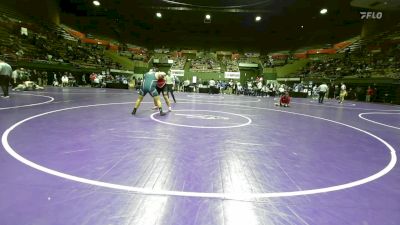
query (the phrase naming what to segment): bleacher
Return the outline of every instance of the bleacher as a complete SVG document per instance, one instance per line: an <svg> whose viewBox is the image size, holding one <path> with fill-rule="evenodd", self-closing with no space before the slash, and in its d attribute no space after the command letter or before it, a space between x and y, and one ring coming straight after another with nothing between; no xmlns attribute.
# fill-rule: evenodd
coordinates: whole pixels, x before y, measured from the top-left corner
<svg viewBox="0 0 400 225"><path fill-rule="evenodd" d="M176 57L178 58L174 58L174 62L171 67L171 70L184 70L187 59L186 57Z"/></svg>
<svg viewBox="0 0 400 225"><path fill-rule="evenodd" d="M191 60L190 69L191 72L221 72L221 66L218 60L215 58L208 55L202 55L204 56L200 56L195 59Z"/></svg>
<svg viewBox="0 0 400 225"><path fill-rule="evenodd" d="M0 54L10 62L30 62L69 63L78 67L104 67L119 68L118 64L114 62L104 55L104 48L93 45L79 44L77 39L69 34L66 30L66 27L28 17L3 4L0 4L0 37L2 41L0 45L1 50ZM23 36L21 33L21 27L27 28L28 34Z"/></svg>
<svg viewBox="0 0 400 225"><path fill-rule="evenodd" d="M221 64L222 64L224 68L223 67L223 71L230 72L237 72L241 71L239 69L238 61L237 60L223 59Z"/></svg>

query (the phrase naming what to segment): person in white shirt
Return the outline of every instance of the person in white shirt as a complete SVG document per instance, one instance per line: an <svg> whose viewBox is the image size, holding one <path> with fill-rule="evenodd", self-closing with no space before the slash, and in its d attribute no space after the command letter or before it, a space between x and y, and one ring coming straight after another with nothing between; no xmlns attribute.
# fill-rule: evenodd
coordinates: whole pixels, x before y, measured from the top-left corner
<svg viewBox="0 0 400 225"><path fill-rule="evenodd" d="M11 77L12 86L14 87L17 86L18 79L19 77L19 73L20 73L19 69L17 69L13 71Z"/></svg>
<svg viewBox="0 0 400 225"><path fill-rule="evenodd" d="M281 96L285 93L285 89L283 85L281 85L278 89L279 93L279 96Z"/></svg>
<svg viewBox="0 0 400 225"><path fill-rule="evenodd" d="M172 77L171 71L169 71L165 79L166 81L167 96L168 94L169 96L169 92L170 93L175 103L176 103L176 100L173 92L174 90L175 83L175 79L173 75Z"/></svg>
<svg viewBox="0 0 400 225"><path fill-rule="evenodd" d="M259 80L256 85L257 87L256 93L257 97L261 97L261 94L263 85L261 80Z"/></svg>
<svg viewBox="0 0 400 225"><path fill-rule="evenodd" d="M214 94L215 92L215 87L216 83L214 79L211 79L209 82L209 94Z"/></svg>
<svg viewBox="0 0 400 225"><path fill-rule="evenodd" d="M234 83L232 79L228 82L227 88L228 92L228 94L232 94L233 92Z"/></svg>
<svg viewBox="0 0 400 225"><path fill-rule="evenodd" d="M328 91L328 87L326 83L323 83L318 87L319 91L319 97L318 101L319 103L323 103L324 98L327 91Z"/></svg>
<svg viewBox="0 0 400 225"><path fill-rule="evenodd" d="M3 91L3 98L9 98L8 91L9 86L11 77L13 71L10 65L7 63L1 60L0 61L0 85Z"/></svg>
<svg viewBox="0 0 400 225"><path fill-rule="evenodd" d="M236 82L238 83L236 84L237 86L236 94L239 95L239 94L243 94L243 88L240 82Z"/></svg>
<svg viewBox="0 0 400 225"><path fill-rule="evenodd" d="M317 85L314 85L312 89L312 99L315 100L316 100L319 92L318 87Z"/></svg>
<svg viewBox="0 0 400 225"><path fill-rule="evenodd" d="M346 85L342 82L341 84L339 98L339 103L343 103L345 96L347 96Z"/></svg>
<svg viewBox="0 0 400 225"><path fill-rule="evenodd" d="M269 97L269 93L268 95L269 89L267 85L263 85L261 91L261 93L262 97L267 96L265 97Z"/></svg>
<svg viewBox="0 0 400 225"><path fill-rule="evenodd" d="M68 76L65 74L64 74L61 79L62 83L62 87L68 86L69 80Z"/></svg>

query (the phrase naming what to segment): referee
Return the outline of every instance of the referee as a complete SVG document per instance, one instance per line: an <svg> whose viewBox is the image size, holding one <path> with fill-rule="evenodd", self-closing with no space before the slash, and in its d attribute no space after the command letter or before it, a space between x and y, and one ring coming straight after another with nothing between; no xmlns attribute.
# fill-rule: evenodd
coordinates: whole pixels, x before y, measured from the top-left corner
<svg viewBox="0 0 400 225"><path fill-rule="evenodd" d="M0 85L3 91L3 98L9 98L8 91L12 70L11 66L0 59Z"/></svg>
<svg viewBox="0 0 400 225"><path fill-rule="evenodd" d="M175 97L173 93L173 91L175 84L175 80L174 75L173 77L170 70L165 78L166 82L167 94L171 93L171 95L175 103L176 103L176 101Z"/></svg>
<svg viewBox="0 0 400 225"><path fill-rule="evenodd" d="M319 100L318 98L319 103L323 103L323 102L325 95L329 88L328 87L326 83L323 83L318 87L319 91Z"/></svg>

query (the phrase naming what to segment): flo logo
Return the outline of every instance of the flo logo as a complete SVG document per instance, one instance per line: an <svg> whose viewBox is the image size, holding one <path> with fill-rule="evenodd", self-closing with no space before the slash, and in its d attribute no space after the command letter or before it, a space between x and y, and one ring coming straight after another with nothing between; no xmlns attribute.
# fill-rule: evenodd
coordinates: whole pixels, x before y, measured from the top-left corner
<svg viewBox="0 0 400 225"><path fill-rule="evenodd" d="M361 18L362 19L381 19L383 17L383 13L381 12L360 12Z"/></svg>
<svg viewBox="0 0 400 225"><path fill-rule="evenodd" d="M190 114L176 114L174 115L180 116L187 117L185 118L191 119L195 119L212 120L229 120L229 118L228 117L224 117L212 115L208 115L194 114L196 115Z"/></svg>

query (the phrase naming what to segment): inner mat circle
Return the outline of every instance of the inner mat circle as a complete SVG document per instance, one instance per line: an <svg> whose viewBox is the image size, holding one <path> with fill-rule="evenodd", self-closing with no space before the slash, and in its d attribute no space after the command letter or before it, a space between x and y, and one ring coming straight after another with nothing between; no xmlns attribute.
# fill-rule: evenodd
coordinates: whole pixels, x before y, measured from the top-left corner
<svg viewBox="0 0 400 225"><path fill-rule="evenodd" d="M234 128L246 126L252 123L252 119L246 116L234 113L219 111L207 110L203 110L187 109L185 110L175 110L171 112L169 116L165 117L155 117L159 113L154 113L150 116L152 120L165 124L174 126L195 128L206 129L211 129Z"/></svg>

